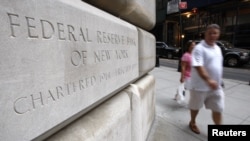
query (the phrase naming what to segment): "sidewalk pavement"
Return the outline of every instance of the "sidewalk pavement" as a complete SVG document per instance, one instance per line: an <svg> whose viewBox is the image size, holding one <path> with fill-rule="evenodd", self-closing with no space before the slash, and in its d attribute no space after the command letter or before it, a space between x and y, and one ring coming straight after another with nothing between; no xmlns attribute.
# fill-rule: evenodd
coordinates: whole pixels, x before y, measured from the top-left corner
<svg viewBox="0 0 250 141"><path fill-rule="evenodd" d="M160 66L151 71L150 74L154 75L156 79L156 87L155 92L156 100L156 114L155 119L148 137L147 141L207 141L207 130L208 124L213 124L211 116L211 112L203 107L200 111L197 117L197 124L202 134L195 134L189 129L188 124L190 119L189 110L184 104L178 104L174 99L175 93L176 95L176 90L179 84L180 74L177 70L169 67ZM225 84L225 90L224 88L225 96L225 110L223 114L223 124L250 124L250 86L247 82L237 81L238 80L223 79ZM186 97L185 102L187 103L189 98L189 94L190 93L186 92Z"/></svg>

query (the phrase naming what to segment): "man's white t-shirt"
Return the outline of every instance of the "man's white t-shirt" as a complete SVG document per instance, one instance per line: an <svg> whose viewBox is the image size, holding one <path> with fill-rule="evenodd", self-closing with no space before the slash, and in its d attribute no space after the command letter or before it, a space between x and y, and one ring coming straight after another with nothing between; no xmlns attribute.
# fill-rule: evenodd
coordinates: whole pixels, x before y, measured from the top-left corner
<svg viewBox="0 0 250 141"><path fill-rule="evenodd" d="M221 87L223 70L223 58L221 50L219 46L215 44L213 45L215 46L209 46L203 39L200 43L195 46L192 52L192 59L191 78L191 90L202 91L208 91L212 90L208 85L200 76L197 71L194 67L199 66L203 66L207 72L210 78L216 81L217 81L220 90Z"/></svg>

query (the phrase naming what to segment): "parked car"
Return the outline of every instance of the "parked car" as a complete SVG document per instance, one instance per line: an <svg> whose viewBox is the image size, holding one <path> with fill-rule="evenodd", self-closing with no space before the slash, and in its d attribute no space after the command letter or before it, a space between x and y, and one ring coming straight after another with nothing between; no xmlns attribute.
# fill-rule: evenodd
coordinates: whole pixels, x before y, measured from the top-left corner
<svg viewBox="0 0 250 141"><path fill-rule="evenodd" d="M234 47L231 43L227 41L220 40L215 43L221 48L224 59L224 65L230 67L238 67L249 63L250 59L250 50L243 49L237 48ZM196 44L200 42L201 41L196 41L195 40Z"/></svg>
<svg viewBox="0 0 250 141"><path fill-rule="evenodd" d="M179 57L179 49L172 46L168 45L164 42L161 42L157 41L156 44L156 54L157 56L172 59L175 57Z"/></svg>

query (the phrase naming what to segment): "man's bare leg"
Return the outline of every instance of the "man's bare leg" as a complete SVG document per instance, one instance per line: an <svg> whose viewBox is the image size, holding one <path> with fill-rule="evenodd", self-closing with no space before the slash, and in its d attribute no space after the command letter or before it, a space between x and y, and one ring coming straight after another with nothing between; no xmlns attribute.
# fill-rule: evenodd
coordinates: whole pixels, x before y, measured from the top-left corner
<svg viewBox="0 0 250 141"><path fill-rule="evenodd" d="M192 131L198 134L200 133L199 129L196 125L196 118L199 112L199 110L194 110L190 109L191 120L190 121L189 126Z"/></svg>
<svg viewBox="0 0 250 141"><path fill-rule="evenodd" d="M193 124L197 123L196 122L196 118L198 114L199 110L194 110L190 109L191 119L190 123L191 122Z"/></svg>
<svg viewBox="0 0 250 141"><path fill-rule="evenodd" d="M222 124L222 114L220 112L216 112L212 111L212 118L214 122L214 124L218 125Z"/></svg>

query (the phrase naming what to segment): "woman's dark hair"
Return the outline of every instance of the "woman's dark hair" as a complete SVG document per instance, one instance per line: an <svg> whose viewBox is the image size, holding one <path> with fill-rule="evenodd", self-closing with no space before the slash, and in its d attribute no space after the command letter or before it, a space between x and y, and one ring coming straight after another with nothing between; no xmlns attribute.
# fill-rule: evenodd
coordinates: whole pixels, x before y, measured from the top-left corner
<svg viewBox="0 0 250 141"><path fill-rule="evenodd" d="M188 52L189 50L189 48L194 41L191 40L187 42L185 47L184 52Z"/></svg>

